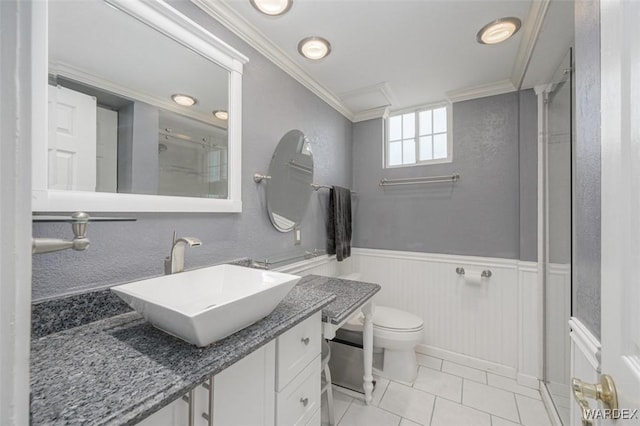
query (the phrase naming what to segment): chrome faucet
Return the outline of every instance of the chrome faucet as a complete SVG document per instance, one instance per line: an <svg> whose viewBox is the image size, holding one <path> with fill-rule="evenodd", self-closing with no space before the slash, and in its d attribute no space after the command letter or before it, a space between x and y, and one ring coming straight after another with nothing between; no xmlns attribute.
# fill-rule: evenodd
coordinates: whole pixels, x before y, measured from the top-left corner
<svg viewBox="0 0 640 426"><path fill-rule="evenodd" d="M170 255L164 259L165 275L177 273L184 271L185 248L188 244L189 247L197 247L203 244L199 239L191 237L182 237L177 240L177 234L174 230L173 236L173 240Z"/></svg>

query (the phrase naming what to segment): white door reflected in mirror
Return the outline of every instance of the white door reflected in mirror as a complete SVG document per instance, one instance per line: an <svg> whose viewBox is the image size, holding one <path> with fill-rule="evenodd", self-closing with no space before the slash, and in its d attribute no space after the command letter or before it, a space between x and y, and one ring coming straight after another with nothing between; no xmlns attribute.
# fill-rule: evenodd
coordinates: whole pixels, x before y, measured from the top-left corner
<svg viewBox="0 0 640 426"><path fill-rule="evenodd" d="M49 185L51 189L86 191L96 191L96 98L58 86L49 86L49 130L48 149Z"/></svg>

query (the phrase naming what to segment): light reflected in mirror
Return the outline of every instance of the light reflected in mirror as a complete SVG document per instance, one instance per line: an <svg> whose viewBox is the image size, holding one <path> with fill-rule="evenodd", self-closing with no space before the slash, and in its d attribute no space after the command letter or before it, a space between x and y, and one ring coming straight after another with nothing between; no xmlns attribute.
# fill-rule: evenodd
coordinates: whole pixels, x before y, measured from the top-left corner
<svg viewBox="0 0 640 426"><path fill-rule="evenodd" d="M309 141L300 130L291 130L282 137L273 155L269 169L269 178L266 189L267 210L270 219L275 228L282 232L292 231L299 224L309 203L312 190L313 176L313 157Z"/></svg>
<svg viewBox="0 0 640 426"><path fill-rule="evenodd" d="M99 0L67 1L49 2L49 97L48 180L50 189L99 192L111 192L228 199L228 121L214 116L214 111L229 110L229 75L228 71L145 24ZM171 99L174 94L187 94L197 100L191 107L178 105Z"/></svg>

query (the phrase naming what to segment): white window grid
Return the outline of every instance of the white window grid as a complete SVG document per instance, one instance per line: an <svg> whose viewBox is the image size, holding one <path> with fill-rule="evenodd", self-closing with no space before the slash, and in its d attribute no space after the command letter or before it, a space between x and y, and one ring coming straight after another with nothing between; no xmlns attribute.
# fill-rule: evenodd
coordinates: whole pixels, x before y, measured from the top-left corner
<svg viewBox="0 0 640 426"><path fill-rule="evenodd" d="M398 168L432 164L452 163L452 147L451 126L452 120L451 105L447 103L425 106L417 109L400 111L395 113L385 120L385 137L383 167L388 168ZM404 122L401 128L401 137L390 141L390 120L395 117L401 117L401 121L405 115L413 115L414 127L413 137L404 138ZM446 114L446 131L433 132L434 128L433 111L441 108L445 108ZM438 135L446 135L446 157L437 158L433 159L435 147L433 138ZM402 164L389 165L390 153L390 144L396 142L401 142L401 152L403 159ZM420 154L420 137L431 137L431 159L421 159ZM410 163L404 163L404 157L405 153L404 146L405 141L410 141L414 140L414 151L413 153L415 161ZM421 113L429 113L431 120L431 132L421 132L419 117Z"/></svg>

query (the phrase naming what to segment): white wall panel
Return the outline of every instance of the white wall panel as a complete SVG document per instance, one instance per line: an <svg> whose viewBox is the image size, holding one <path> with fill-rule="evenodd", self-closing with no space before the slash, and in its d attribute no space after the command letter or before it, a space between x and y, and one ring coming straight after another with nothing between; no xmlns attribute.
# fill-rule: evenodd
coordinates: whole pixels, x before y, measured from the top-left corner
<svg viewBox="0 0 640 426"><path fill-rule="evenodd" d="M569 326L568 322L571 316L571 265L549 263L547 271L547 280L545 300L547 313L545 326L547 343L547 356L546 379L550 382L561 385L569 385L568 381L570 366L570 349Z"/></svg>
<svg viewBox="0 0 640 426"><path fill-rule="evenodd" d="M352 267L362 273L362 280L379 283L383 288L375 300L377 304L405 310L420 316L425 322L423 344L456 353L510 367L515 370L518 366L519 336L518 261L513 260L379 250L356 249ZM480 279L480 272L486 269L491 271L492 277ZM456 272L456 267L465 267L466 277L460 277ZM529 281L536 284L535 271ZM526 361L537 365L538 360ZM534 321L530 326L535 327L538 322ZM531 303L537 304L535 297Z"/></svg>
<svg viewBox="0 0 640 426"><path fill-rule="evenodd" d="M538 268L536 263L530 262L519 262L518 269L519 278L518 279L519 316L518 335L519 341L518 382L536 387L537 378L542 378L543 343L542 326L542 294L538 277Z"/></svg>
<svg viewBox="0 0 640 426"><path fill-rule="evenodd" d="M336 277L356 270L362 274L361 280L380 284L382 289L375 297L376 304L398 308L420 316L424 322L423 344L417 349L443 358L517 378L521 384L538 388L537 380L541 377L542 335L541 304L536 263L506 259L353 248L351 259L339 263L332 257L320 257L281 267L279 271L303 275L313 274ZM482 270L491 270L491 278L479 278ZM456 272L457 267L465 268L466 275L462 278Z"/></svg>

